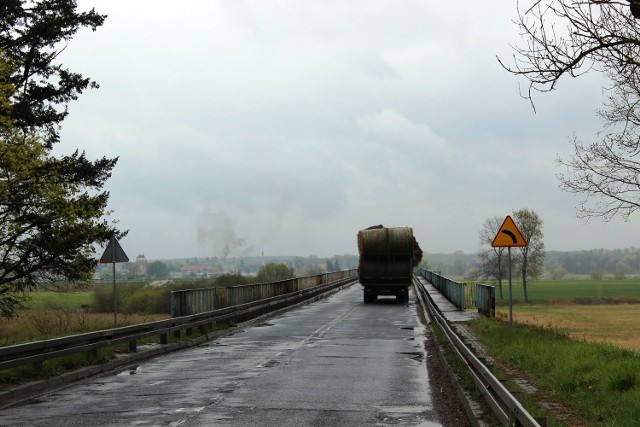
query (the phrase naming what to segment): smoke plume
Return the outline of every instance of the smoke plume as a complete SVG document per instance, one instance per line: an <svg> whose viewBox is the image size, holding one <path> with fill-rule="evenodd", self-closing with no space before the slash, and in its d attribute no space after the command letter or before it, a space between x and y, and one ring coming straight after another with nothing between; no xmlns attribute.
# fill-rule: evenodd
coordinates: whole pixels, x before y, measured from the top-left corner
<svg viewBox="0 0 640 427"><path fill-rule="evenodd" d="M239 237L236 232L234 222L230 216L224 212L220 211L215 212L210 209L206 209L198 218L198 243L213 250L215 255L222 258L226 258L230 256L242 256L249 255L253 249L253 245L248 245L248 238Z"/></svg>

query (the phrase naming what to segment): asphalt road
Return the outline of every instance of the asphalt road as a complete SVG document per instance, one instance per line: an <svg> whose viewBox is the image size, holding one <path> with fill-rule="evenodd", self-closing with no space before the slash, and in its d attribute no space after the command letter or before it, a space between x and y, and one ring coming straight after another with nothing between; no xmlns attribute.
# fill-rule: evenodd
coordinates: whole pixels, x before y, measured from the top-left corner
<svg viewBox="0 0 640 427"><path fill-rule="evenodd" d="M408 304L398 304L392 298L375 304L363 304L361 286L354 285L328 298L291 311L228 337L194 348L158 357L114 374L84 380L19 406L5 409L0 414L0 425L25 426L276 426L440 426L433 406L425 360L425 330L417 315L414 294Z"/></svg>

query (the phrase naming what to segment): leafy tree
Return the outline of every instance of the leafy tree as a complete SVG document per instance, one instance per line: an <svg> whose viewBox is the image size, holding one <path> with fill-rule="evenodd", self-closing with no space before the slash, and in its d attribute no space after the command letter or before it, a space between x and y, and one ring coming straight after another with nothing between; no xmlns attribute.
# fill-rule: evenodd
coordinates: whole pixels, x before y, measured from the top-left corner
<svg viewBox="0 0 640 427"><path fill-rule="evenodd" d="M9 98L15 93L15 88L8 80L11 73L15 71L15 67L11 67L9 63L5 59L0 49L0 131L4 133L12 129L12 121L10 116L12 109Z"/></svg>
<svg viewBox="0 0 640 427"><path fill-rule="evenodd" d="M618 261L615 268L614 277L616 279L625 279L627 274L629 270L629 268L628 264L623 261Z"/></svg>
<svg viewBox="0 0 640 427"><path fill-rule="evenodd" d="M294 277L294 273L293 268L281 263L268 263L260 268L257 273L256 277L259 282L272 282L276 281L289 279Z"/></svg>
<svg viewBox="0 0 640 427"><path fill-rule="evenodd" d="M89 15L75 13L75 1L55 1L25 2L10 0L0 3L0 317L11 317L36 285L64 280L73 283L84 282L92 276L97 261L94 257L92 245L125 235L106 223L108 192L101 191L118 159L103 158L92 162L79 152L57 158L51 155L51 145L58 140L57 125L66 115L66 103L75 98L91 83L53 63L58 53L54 48L58 42L69 40L79 27L88 24Z"/></svg>
<svg viewBox="0 0 640 427"><path fill-rule="evenodd" d="M617 215L626 218L640 207L640 161L637 156L640 149L640 113L638 107L640 100L640 25L636 19L639 15L640 3L636 0L625 2L616 1L530 0L526 6L518 11L517 23L522 37L522 44L515 47L514 61L510 64L501 61L502 66L514 74L525 77L530 83L525 97L532 99L532 93L553 91L561 79L580 76L590 71L598 72L610 80L605 89L607 98L602 109L597 112L605 123L597 141L586 144L574 137L572 141L574 152L569 160L557 159L568 172L557 174L564 190L584 197L578 209L578 217L601 217L607 220Z"/></svg>
<svg viewBox="0 0 640 427"><path fill-rule="evenodd" d="M554 268L551 272L551 279L556 280L560 280L564 278L566 274L566 270L562 267L558 267Z"/></svg>
<svg viewBox="0 0 640 427"><path fill-rule="evenodd" d="M9 62L17 66L8 79L16 91L11 100L13 107L11 114L15 126L27 132L42 131L44 147L49 148L59 140L58 126L68 114L67 104L78 97L85 89L99 87L96 83L78 73L73 72L56 62L59 55L73 36L83 27L88 27L94 31L103 24L106 16L96 13L94 9L87 12L78 12L75 0L5 0L0 3L0 49Z"/></svg>
<svg viewBox="0 0 640 427"><path fill-rule="evenodd" d="M519 248L520 252L516 262L521 273L525 302L529 302L528 298L527 277L535 278L539 277L543 271L545 251L542 228L543 222L541 218L532 210L525 208L520 210L513 212L513 220L527 242L527 246Z"/></svg>
<svg viewBox="0 0 640 427"><path fill-rule="evenodd" d="M62 279L72 282L86 281L91 278L97 262L93 255L93 242L106 242L113 236L122 236L102 218L106 215L108 192L100 192L117 160L102 159L92 163L79 153L57 159L49 156L37 136L15 132L3 135L0 139L0 315L11 316L20 299L16 297L31 289L39 282L52 282ZM83 173L86 169L101 173L88 176Z"/></svg>
<svg viewBox="0 0 640 427"><path fill-rule="evenodd" d="M499 293L499 297L503 299L503 293L502 280L504 276L504 271L505 265L504 260L505 256L503 247L492 247L491 245L503 222L503 217L495 216L485 220L479 235L480 239L480 244L483 249L478 255L480 262L480 276L489 279L494 279L498 281Z"/></svg>
<svg viewBox="0 0 640 427"><path fill-rule="evenodd" d="M152 261L147 264L147 273L150 278L156 279L165 278L169 276L169 267L164 262L160 261Z"/></svg>

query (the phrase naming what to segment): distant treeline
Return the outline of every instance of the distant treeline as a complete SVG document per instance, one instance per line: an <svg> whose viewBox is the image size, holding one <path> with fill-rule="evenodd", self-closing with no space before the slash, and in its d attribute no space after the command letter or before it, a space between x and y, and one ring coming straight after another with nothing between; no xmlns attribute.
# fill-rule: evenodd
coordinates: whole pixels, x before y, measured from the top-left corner
<svg viewBox="0 0 640 427"><path fill-rule="evenodd" d="M255 275L262 267L268 264L283 264L291 268L296 276L310 276L328 272L357 268L358 264L358 256L346 254L327 257L310 256L306 257L294 256L258 256L224 257L199 257L175 259L146 260L146 274L140 272L136 262L121 263L117 265L117 274L119 278L134 279L159 279L181 277L203 277L204 271L210 272L213 277L232 274ZM111 280L113 267L109 264L99 264L96 272L100 278ZM185 266L206 266L211 268L200 271L189 270L185 273Z"/></svg>
<svg viewBox="0 0 640 427"><path fill-rule="evenodd" d="M345 254L331 257L264 256L236 257L221 258L217 257L205 257L150 261L149 266L149 278L160 278L180 269L184 264L215 266L218 274L238 273L243 274L254 274L266 263L281 263L293 268L295 276L313 275L328 271L357 268L358 264L358 255ZM566 275L582 275L593 276L595 272L605 275L617 275L621 277L628 275L640 275L640 248L613 249L598 249L562 252L558 251L546 251L543 277L550 277L559 272ZM439 271L447 277L456 277L473 278L477 268L477 254L458 252L452 253L424 253L422 265L434 271ZM162 267L162 274L157 274L156 270L158 266ZM109 272L111 267L104 271Z"/></svg>
<svg viewBox="0 0 640 427"><path fill-rule="evenodd" d="M549 251L545 257L545 270L552 271L559 267L564 269L567 274L590 275L595 271L599 270L607 274L611 274L622 271L627 274L636 274L640 273L640 248L630 248L626 249L617 249L613 250L599 249L567 252Z"/></svg>
<svg viewBox="0 0 640 427"><path fill-rule="evenodd" d="M551 277L559 271L566 275L581 275L594 276L594 273L620 277L640 274L640 248L629 248L625 249L596 249L576 251L547 251L545 255L543 277ZM429 268L435 271L441 271L443 275L450 277L459 277L472 278L476 269L477 255L460 252L445 254L425 254L424 258L428 264Z"/></svg>

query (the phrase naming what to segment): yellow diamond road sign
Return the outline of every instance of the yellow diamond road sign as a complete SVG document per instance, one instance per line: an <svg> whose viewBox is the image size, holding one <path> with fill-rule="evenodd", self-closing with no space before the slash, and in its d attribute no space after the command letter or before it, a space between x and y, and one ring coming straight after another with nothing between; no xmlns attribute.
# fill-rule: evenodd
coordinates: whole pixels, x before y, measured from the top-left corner
<svg viewBox="0 0 640 427"><path fill-rule="evenodd" d="M527 242L511 217L507 216L492 242L492 247L523 247L527 246Z"/></svg>

